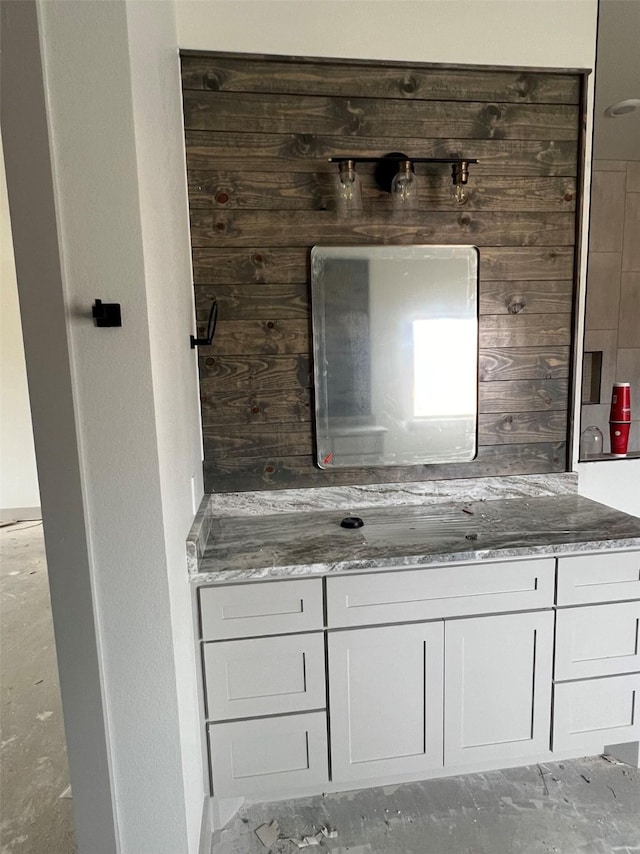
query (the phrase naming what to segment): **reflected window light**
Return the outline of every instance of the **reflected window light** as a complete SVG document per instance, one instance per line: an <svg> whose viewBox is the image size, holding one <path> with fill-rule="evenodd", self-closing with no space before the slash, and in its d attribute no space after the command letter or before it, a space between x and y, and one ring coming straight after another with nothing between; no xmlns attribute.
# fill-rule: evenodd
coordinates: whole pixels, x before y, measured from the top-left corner
<svg viewBox="0 0 640 854"><path fill-rule="evenodd" d="M477 319L432 318L413 321L414 386L413 405L414 418L429 418L447 416L473 416L476 410L477 382L476 371L470 369L470 365L477 365Z"/></svg>

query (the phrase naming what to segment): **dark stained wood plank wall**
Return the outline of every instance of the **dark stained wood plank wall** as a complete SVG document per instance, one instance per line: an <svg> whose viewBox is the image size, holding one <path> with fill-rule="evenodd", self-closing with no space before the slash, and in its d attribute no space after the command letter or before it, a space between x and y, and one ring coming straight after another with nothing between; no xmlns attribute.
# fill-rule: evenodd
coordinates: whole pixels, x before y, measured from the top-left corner
<svg viewBox="0 0 640 854"><path fill-rule="evenodd" d="M182 56L186 151L197 320L203 325L214 294L220 306L215 342L199 351L206 490L217 491L333 485L549 472L566 470L570 404L578 192L582 143L583 80L581 73L411 65L210 54ZM479 453L473 463L329 471L314 466L313 402L308 253L315 243L474 243L480 250ZM466 156L481 161L471 167L468 203L455 204L447 166L421 165L420 211L399 221L390 211L390 197L374 185L372 164L360 164L365 213L339 221L333 196L336 168L327 158L343 155L380 156L389 151L405 151L412 157Z"/></svg>

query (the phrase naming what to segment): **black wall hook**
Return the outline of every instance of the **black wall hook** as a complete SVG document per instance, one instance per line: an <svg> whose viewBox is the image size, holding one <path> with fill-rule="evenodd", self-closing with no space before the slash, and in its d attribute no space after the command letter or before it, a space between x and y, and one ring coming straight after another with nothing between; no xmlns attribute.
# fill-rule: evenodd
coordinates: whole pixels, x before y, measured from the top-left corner
<svg viewBox="0 0 640 854"><path fill-rule="evenodd" d="M214 295L212 302L207 324L206 338L197 338L193 335L190 335L190 344L192 350L197 346L206 346L211 344L215 333L217 323L218 309L217 299Z"/></svg>
<svg viewBox="0 0 640 854"><path fill-rule="evenodd" d="M92 308L92 314L94 321L96 327L122 327L121 312L121 305L118 303L103 303L100 299L96 299Z"/></svg>

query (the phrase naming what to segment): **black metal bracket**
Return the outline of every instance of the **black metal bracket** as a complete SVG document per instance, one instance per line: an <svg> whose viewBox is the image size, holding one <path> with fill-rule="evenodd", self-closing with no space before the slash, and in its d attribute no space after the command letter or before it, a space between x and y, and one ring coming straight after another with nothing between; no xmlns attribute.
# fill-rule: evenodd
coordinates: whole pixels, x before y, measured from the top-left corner
<svg viewBox="0 0 640 854"><path fill-rule="evenodd" d="M328 162L337 163L347 160L351 160L355 163L377 163L374 173L375 180L379 188L386 192L390 192L393 179L398 169L398 162L408 161L412 164L420 163L431 164L450 164L460 175L464 171L465 180L468 175L468 164L478 163L478 159L461 157L430 158L426 157L412 157L401 152L393 152L377 157L352 155L348 154L330 157Z"/></svg>
<svg viewBox="0 0 640 854"><path fill-rule="evenodd" d="M121 312L121 305L118 303L103 303L101 299L96 299L92 308L92 314L94 321L96 327L122 327Z"/></svg>
<svg viewBox="0 0 640 854"><path fill-rule="evenodd" d="M214 295L212 302L207 324L206 338L198 338L193 335L190 335L190 342L191 350L198 346L206 346L211 345L216 329L218 314L218 308L217 299Z"/></svg>

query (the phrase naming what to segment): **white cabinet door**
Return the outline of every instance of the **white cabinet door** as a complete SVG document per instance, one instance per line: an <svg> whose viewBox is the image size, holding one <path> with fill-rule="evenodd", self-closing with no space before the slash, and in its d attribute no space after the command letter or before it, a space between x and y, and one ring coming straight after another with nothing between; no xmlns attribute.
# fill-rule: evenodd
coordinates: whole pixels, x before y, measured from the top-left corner
<svg viewBox="0 0 640 854"><path fill-rule="evenodd" d="M445 640L445 766L467 766L486 761L526 759L549 749L552 672L553 616L552 612L533 612L458 620L446 623Z"/></svg>
<svg viewBox="0 0 640 854"><path fill-rule="evenodd" d="M422 771L442 767L443 661L443 622L370 628L329 633L330 715L332 778L334 782L358 781Z"/></svg>

